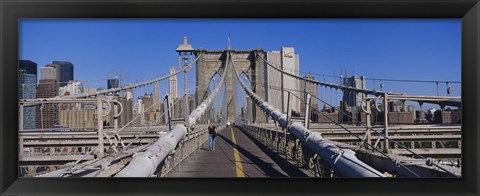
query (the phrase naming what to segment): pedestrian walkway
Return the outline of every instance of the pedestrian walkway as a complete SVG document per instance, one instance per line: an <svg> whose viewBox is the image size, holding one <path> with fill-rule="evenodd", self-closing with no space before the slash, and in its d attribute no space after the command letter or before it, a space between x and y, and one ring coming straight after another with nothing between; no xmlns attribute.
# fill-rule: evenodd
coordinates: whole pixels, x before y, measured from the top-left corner
<svg viewBox="0 0 480 196"><path fill-rule="evenodd" d="M208 141L203 144L202 148L193 153L181 163L168 173L167 177L290 177L307 177L307 174L281 157L276 153L265 147L250 136L246 134L241 130L234 127L229 127L219 131L216 141L216 146L215 151L210 151L208 147Z"/></svg>

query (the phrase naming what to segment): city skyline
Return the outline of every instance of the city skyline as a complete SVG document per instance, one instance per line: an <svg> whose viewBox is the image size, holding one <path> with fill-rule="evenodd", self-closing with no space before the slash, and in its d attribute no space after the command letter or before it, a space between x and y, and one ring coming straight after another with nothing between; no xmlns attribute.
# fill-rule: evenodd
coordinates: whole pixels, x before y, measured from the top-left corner
<svg viewBox="0 0 480 196"><path fill-rule="evenodd" d="M171 172L168 177L212 174L203 172L203 166L215 157L227 158L233 167L218 174L229 176L235 173L237 177L434 177L461 177L462 118L460 44L461 34L459 20L321 20L194 20L190 19L148 20L25 20L20 21L19 102L19 130L19 158L22 162L18 176L69 177L130 177L165 176L188 156L197 151L207 162L202 162L202 172ZM74 172L75 168L55 168L48 165L61 165L72 162L88 165L83 172ZM274 166L284 158L296 162L287 168ZM40 72L37 87L25 84L36 84L36 72ZM279 155L265 155L267 148ZM44 166L31 166L33 160ZM210 152L204 148L208 139ZM222 151L215 155L215 145ZM415 158L422 162L410 164ZM217 134L219 143L215 144L214 139ZM162 97L170 93L169 99ZM208 126L212 122L218 127ZM271 165L267 169L260 165ZM235 161L228 157L233 154ZM117 89L128 84L127 88Z"/></svg>
<svg viewBox="0 0 480 196"><path fill-rule="evenodd" d="M341 70L347 70L349 75L362 75L369 78L429 80L441 80L460 81L460 20L450 19L402 20L363 20L359 19L325 20L192 20L184 19L152 20L35 20L21 19L20 24L20 59L35 61L41 67L53 61L62 60L69 61L76 65L75 80L96 80L85 84L87 88L107 87L105 82L108 78L120 77L122 84L145 80L168 74L168 68L174 65L178 68L177 54L174 50L182 41L183 36L188 36L190 42L195 49L225 49L227 45L227 34L231 34L232 49L245 49L262 48L267 51L278 50L283 46L292 46L300 56L300 74L304 75L309 72L313 74L340 75ZM410 84L402 84L385 82L385 89L395 89L412 94L425 93L429 95L436 95L434 85L421 83L412 88ZM257 28L258 32L250 32L238 27L247 25ZM459 96L460 85L453 84L452 96ZM178 86L183 86L183 74L178 74ZM367 88L373 89L373 80L367 82ZM168 85L162 83L159 89L167 89ZM446 94L444 88L440 88L440 94ZM374 87L379 88L379 80ZM189 88L193 87L194 83L189 83ZM284 31L273 31L277 29L284 29ZM276 33L267 33L271 30Z"/></svg>

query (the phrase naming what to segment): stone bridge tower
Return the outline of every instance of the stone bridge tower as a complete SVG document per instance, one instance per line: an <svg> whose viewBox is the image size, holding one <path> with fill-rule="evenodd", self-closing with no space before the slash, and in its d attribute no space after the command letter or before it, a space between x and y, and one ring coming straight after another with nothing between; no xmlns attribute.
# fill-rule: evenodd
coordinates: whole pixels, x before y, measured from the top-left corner
<svg viewBox="0 0 480 196"><path fill-rule="evenodd" d="M249 79L252 86L252 90L259 96L266 100L265 94L267 86L265 85L267 80L265 69L267 65L260 58L256 58L257 54L265 58L265 52L263 49L245 50L235 50L231 49L230 51L232 60L233 60L236 66L236 70L241 74L242 72L246 74ZM203 55L196 63L196 86L198 87L196 91L196 105L199 105L208 95L208 87L211 80L215 73L222 75L226 62L226 50L196 50L194 53L196 58L201 55ZM235 112L234 87L234 73L231 67L226 76L227 94L226 92L227 100L227 115L229 121L233 121ZM266 116L259 107L254 106L253 117L256 123L263 123L267 121Z"/></svg>

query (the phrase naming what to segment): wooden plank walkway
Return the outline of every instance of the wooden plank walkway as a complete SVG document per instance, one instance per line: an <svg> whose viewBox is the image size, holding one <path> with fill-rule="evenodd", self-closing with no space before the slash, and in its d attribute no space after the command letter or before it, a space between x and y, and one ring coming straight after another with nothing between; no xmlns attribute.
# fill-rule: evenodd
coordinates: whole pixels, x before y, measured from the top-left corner
<svg viewBox="0 0 480 196"><path fill-rule="evenodd" d="M219 131L219 135L215 139L216 143L216 147L214 151L210 151L208 145L208 141L203 144L202 148L193 153L187 158L168 173L167 177L309 177L308 172L303 171L290 163L276 153L267 148L251 137L235 127L229 127Z"/></svg>

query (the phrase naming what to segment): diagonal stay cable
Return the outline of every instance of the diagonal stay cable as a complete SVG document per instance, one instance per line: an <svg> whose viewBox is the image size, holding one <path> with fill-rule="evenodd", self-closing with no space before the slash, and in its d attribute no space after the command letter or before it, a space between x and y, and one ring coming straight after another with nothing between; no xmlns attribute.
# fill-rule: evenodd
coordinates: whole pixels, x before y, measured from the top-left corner
<svg viewBox="0 0 480 196"><path fill-rule="evenodd" d="M365 78L366 80L377 81L383 81L398 82L402 82L421 83L435 83L437 82L441 83L445 83L459 84L463 83L460 81L442 80L434 81L436 80L423 80L405 79L395 79L377 78ZM323 74L310 72L299 72L305 74L309 74L324 77L334 78L336 79L340 79L344 78L342 76L334 75Z"/></svg>
<svg viewBox="0 0 480 196"><path fill-rule="evenodd" d="M368 143L364 143L368 145L373 149L389 159L393 162L399 165L408 171L412 174L417 177L421 177L420 176L407 167L402 164L398 161L392 157L391 157L387 154L377 147ZM324 114L320 112L320 114L321 114L329 120L349 133L360 140L363 141L363 140L359 135L352 132L345 127L335 121ZM299 97L288 90L283 90L289 92L295 97L303 102L305 102L304 100ZM313 106L309 105L307 105L311 108L313 108ZM281 90L279 89L272 89L275 90ZM321 100L322 102L324 101L322 100Z"/></svg>
<svg viewBox="0 0 480 196"><path fill-rule="evenodd" d="M415 152L408 148L403 144L393 139L392 139L381 132L379 132L376 130L372 128L367 127L361 122L357 120L359 119L355 119L356 123L358 123L363 126L364 126L369 130L370 130L386 139L387 139L400 147L411 153L418 158L427 160L429 159ZM431 164L444 171L450 174L451 175L456 176L455 174L438 164L433 162L431 162ZM312 96L319 100L328 105L331 107L333 107L333 106L329 104L315 96ZM349 118L353 119L351 116L347 115ZM344 113L343 110L342 113Z"/></svg>
<svg viewBox="0 0 480 196"><path fill-rule="evenodd" d="M379 94L398 95L396 94L389 93L378 91L372 91L364 89L359 89L351 87L341 86L333 84L325 83L319 82L321 81L312 80L307 78L303 78L287 72L285 72L264 59L262 56L258 55L257 56L270 66L277 70L278 71L300 80L304 80L305 82L309 82L313 83L332 88L347 90L359 91L365 93L377 95ZM422 159L428 159L423 156L416 153L409 149L404 145L394 140L392 142L398 145L409 152L416 156L421 158ZM456 175L454 174L443 167L432 161L432 163L431 164L452 175ZM369 129L387 139L389 139L387 136L371 128L369 128ZM313 95L311 96L315 97L318 101L319 100L328 105L333 108L333 106ZM359 123L358 119L356 119L357 123ZM351 116L347 115L348 116L352 119L353 119Z"/></svg>
<svg viewBox="0 0 480 196"><path fill-rule="evenodd" d="M421 159L428 159L423 156L415 152L408 148L404 145L397 141L392 139L384 134L372 128L370 128L366 127L366 124L361 122L357 119L353 119L353 117L342 111L339 111L343 114L349 118L356 121L357 124L364 126L369 130L370 130L384 138L388 139L389 141L394 143L396 144L403 149L404 149L409 152ZM444 168L436 163L432 162L432 166L433 165L450 174L455 176L455 174ZM360 138L355 134L350 131L345 127L335 122L334 123L339 126L346 131L363 141L364 140ZM327 105L331 107L333 107L334 106L330 104L314 95L310 95L313 97ZM285 91L294 91L301 92L301 91L290 89L285 90L284 88ZM326 117L330 120L333 121L333 120L321 113L322 115ZM293 95L298 98L304 102L303 100L292 93L292 95ZM276 90L282 90L278 88L280 87L274 87L278 89L273 89ZM385 154L383 151L379 151L380 153ZM365 143L370 146L372 145L367 143Z"/></svg>
<svg viewBox="0 0 480 196"><path fill-rule="evenodd" d="M343 154L344 150L328 142L328 140L323 139L320 135L314 134L311 140L319 143L310 143L314 149L316 153L319 153L330 161L329 164L330 166L335 168L344 173L343 174L348 176L379 177L385 177L383 174L365 163L359 160L353 154L349 153ZM311 131L307 129L302 125L297 123L289 124L290 123L288 119L286 119L286 115L280 112L257 95L241 81L237 71L235 69L235 64L233 70L243 89L261 109L274 118L274 120L280 121L283 128L292 127L291 132L293 129L299 138L299 139L303 139L308 145ZM335 163L339 160L345 164L340 166ZM335 159L332 153L337 155ZM348 158L343 158L343 156L348 156Z"/></svg>
<svg viewBox="0 0 480 196"><path fill-rule="evenodd" d="M417 177L421 177L419 175L404 165L394 158L390 156L377 147L371 144L367 143L363 143L369 146L373 149L389 159L396 164L399 165L415 176ZM363 140L359 135L352 132L342 125L336 122L332 119L323 113L322 112L318 112L321 114L336 125L348 132L355 137L360 140L363 141ZM301 98L295 95L292 95L302 101L305 101L301 99ZM311 108L314 108L310 105L307 105Z"/></svg>
<svg viewBox="0 0 480 196"><path fill-rule="evenodd" d="M111 93L123 91L140 87L148 85L167 79L180 73L192 67L203 55L199 55L198 57L187 66L184 67L171 74L143 82L140 82L132 85L121 87L116 88L106 89L102 91L98 91L95 93L90 94L86 93L79 94L77 95L59 96L51 98L43 99L41 100L51 100L79 98L85 98L90 96L94 96Z"/></svg>
<svg viewBox="0 0 480 196"><path fill-rule="evenodd" d="M211 104L212 100L216 97L220 88L223 84L224 79L226 78L229 61L229 57L227 56L225 67L220 83L216 86L215 90L194 110L190 114L186 120L188 126L181 124L177 124L171 131L167 133L166 137L161 137L150 146L147 150L140 153L131 160L129 164L115 175L115 177L130 177L134 176L141 177L145 177L149 176L155 172L156 168L178 145L178 143L182 141L187 133L189 128L195 126L196 122L202 117L206 110Z"/></svg>

